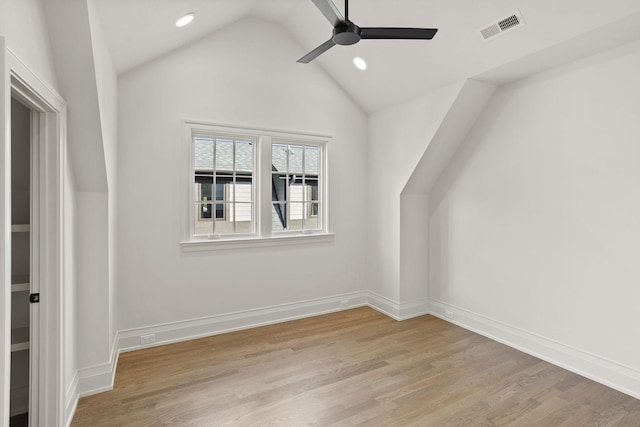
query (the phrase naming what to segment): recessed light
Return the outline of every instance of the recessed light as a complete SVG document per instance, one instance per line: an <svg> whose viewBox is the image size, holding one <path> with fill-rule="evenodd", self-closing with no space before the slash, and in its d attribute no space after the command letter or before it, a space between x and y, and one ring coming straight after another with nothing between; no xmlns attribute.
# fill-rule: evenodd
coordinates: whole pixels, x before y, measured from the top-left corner
<svg viewBox="0 0 640 427"><path fill-rule="evenodd" d="M187 25L192 22L196 14L192 13L188 13L180 17L176 22L176 27L183 27Z"/></svg>
<svg viewBox="0 0 640 427"><path fill-rule="evenodd" d="M355 57L353 60L354 65L359 69L362 70L366 70L367 66L366 62L361 58L359 57Z"/></svg>

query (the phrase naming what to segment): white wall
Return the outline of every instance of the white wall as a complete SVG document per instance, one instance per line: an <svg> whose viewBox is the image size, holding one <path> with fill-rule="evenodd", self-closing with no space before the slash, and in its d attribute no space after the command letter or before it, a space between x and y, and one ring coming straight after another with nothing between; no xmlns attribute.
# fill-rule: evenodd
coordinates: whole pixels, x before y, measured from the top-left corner
<svg viewBox="0 0 640 427"><path fill-rule="evenodd" d="M459 92L463 83L449 86L407 102L380 111L370 115L368 123L369 139L366 153L369 178L367 187L368 195L368 242L367 281L368 289L396 303L401 303L400 284L401 195L402 191ZM409 299L420 298L426 295L415 294L407 295ZM407 198L407 203L425 204L414 198L411 202Z"/></svg>
<svg viewBox="0 0 640 427"><path fill-rule="evenodd" d="M118 89L117 76L106 40L103 28L93 0L88 0L87 8L91 33L99 111L107 181L108 197L108 218L106 224L108 228L108 266L108 286L104 290L109 303L108 320L108 332L109 348L112 349L117 332L116 318L117 319L115 298L117 270L116 256L117 220L117 143Z"/></svg>
<svg viewBox="0 0 640 427"><path fill-rule="evenodd" d="M68 103L68 136L69 154L76 178L77 190L90 192L107 191L108 186L106 173L105 148L103 141L100 105L98 98L98 73L95 61L92 30L89 15L88 0L57 0L42 2L49 31L53 61L57 73L60 93Z"/></svg>
<svg viewBox="0 0 640 427"><path fill-rule="evenodd" d="M78 318L82 320L78 325L78 365L83 369L110 362L109 318L108 289L109 284L108 257L108 230L105 225L108 219L108 194L104 192L77 192L76 196L77 214L75 226L78 234L77 245L77 256L78 278L77 301Z"/></svg>
<svg viewBox="0 0 640 427"><path fill-rule="evenodd" d="M153 62L119 76L118 226L118 300L119 326L121 330L331 296L365 289L364 276L365 225L362 220L365 210L366 116L316 65L302 65L295 62L305 52L279 27L250 17ZM218 123L325 134L334 136L330 146L330 201L335 242L329 244L183 254L180 249L183 182L182 177L185 159L182 120L188 118Z"/></svg>
<svg viewBox="0 0 640 427"><path fill-rule="evenodd" d="M636 43L501 87L446 171L437 182L429 198L430 270L430 295L437 309L450 308L460 320L481 330L491 323L497 336L507 330L515 339L527 338L542 355L581 370L580 364L589 358L593 365L583 373L640 396L640 342L637 338L640 265L640 194L638 190L640 149L640 82L637 77L640 66L640 44Z"/></svg>
<svg viewBox="0 0 640 427"><path fill-rule="evenodd" d="M77 288L77 243L79 239L77 225L78 218L76 197L75 180L70 162L67 157L64 184L64 226L65 234L63 238L64 250L64 276L66 281L63 305L63 343L64 347L63 370L62 376L67 394L65 400L67 407L64 415L69 416L72 409L69 405L74 405L77 398L77 391L76 386L78 367L77 353L78 331Z"/></svg>
<svg viewBox="0 0 640 427"><path fill-rule="evenodd" d="M0 36L6 37L7 47L43 82L54 89L59 90L50 42L48 29L42 2L38 0L0 0ZM77 371L76 351L77 347L75 331L76 317L75 302L75 232L74 228L75 208L74 198L75 184L70 164L66 163L67 167L64 177L64 227L65 231L63 252L61 256L64 270L63 294L65 299L62 326L62 353L63 363L62 370L59 374L63 383L62 387L71 392L71 396L64 396L59 401L69 398L73 400L75 390L73 385ZM64 412L66 408L58 408Z"/></svg>
<svg viewBox="0 0 640 427"><path fill-rule="evenodd" d="M428 196L424 194L402 194L399 201L400 217L400 229L399 244L400 248L399 281L399 301L405 304L411 302L423 305L422 314L428 297L428 288L427 284L428 272L428 263L423 261L428 255L428 222L424 220L424 213L428 211Z"/></svg>
<svg viewBox="0 0 640 427"><path fill-rule="evenodd" d="M87 10L91 35L92 50L95 72L95 82L96 86L102 136L102 140L104 147L104 159L109 191L116 190L111 188L116 181L117 173L116 165L117 155L117 111L118 105L117 94L117 75L111 57L100 18L93 0L87 0Z"/></svg>
<svg viewBox="0 0 640 427"><path fill-rule="evenodd" d="M53 87L57 86L56 74L53 64L46 21L40 0L0 0L0 36L5 36L7 46L38 75Z"/></svg>
<svg viewBox="0 0 640 427"><path fill-rule="evenodd" d="M111 372L115 356L113 350L117 331L114 294L116 276L115 249L116 227L116 198L117 78L104 37L101 24L96 14L93 1L58 0L43 4L51 41L54 61L59 77L60 90L68 103L68 153L75 178L74 186L76 215L74 234L77 249L75 269L77 290L73 295L77 311L77 353L74 357L78 364L80 383L77 388L81 393L86 389L105 388L111 383Z"/></svg>

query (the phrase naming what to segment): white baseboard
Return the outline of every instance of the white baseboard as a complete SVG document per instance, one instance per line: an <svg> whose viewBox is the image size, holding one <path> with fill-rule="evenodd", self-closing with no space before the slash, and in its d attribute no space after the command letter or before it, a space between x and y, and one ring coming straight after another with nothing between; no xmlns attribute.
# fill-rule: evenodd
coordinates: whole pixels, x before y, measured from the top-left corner
<svg viewBox="0 0 640 427"><path fill-rule="evenodd" d="M399 303L381 295L371 291L367 291L367 305L376 310L398 321L404 320L422 315L429 314L429 305L427 299L416 300L403 303Z"/></svg>
<svg viewBox="0 0 640 427"><path fill-rule="evenodd" d="M314 316L366 305L367 301L367 292L356 292L311 300L213 316L146 327L119 331L118 348L123 352L184 341L230 332ZM146 335L154 335L155 342L151 344L141 344L141 337Z"/></svg>
<svg viewBox="0 0 640 427"><path fill-rule="evenodd" d="M92 366L87 368L80 369L78 372L79 379L77 388L79 397L83 397L101 392L108 391L113 389L114 380L119 352L117 347L118 341L116 337L113 343L110 356L110 360L106 363Z"/></svg>
<svg viewBox="0 0 640 427"><path fill-rule="evenodd" d="M71 423L76 410L79 398L79 393L78 389L79 385L79 374L80 373L76 372L66 392L65 401L65 411L63 417L64 423L63 425L68 427Z"/></svg>
<svg viewBox="0 0 640 427"><path fill-rule="evenodd" d="M634 397L640 399L640 371L613 361L555 341L530 332L444 302L431 299L429 306L431 314L444 320L462 327L568 370Z"/></svg>
<svg viewBox="0 0 640 427"><path fill-rule="evenodd" d="M367 295L367 305L376 310L396 320L400 320L400 308L399 303L376 293L368 290Z"/></svg>
<svg viewBox="0 0 640 427"><path fill-rule="evenodd" d="M401 303L399 305L399 314L400 312L399 320L404 320L423 315L430 314L429 303L427 298Z"/></svg>

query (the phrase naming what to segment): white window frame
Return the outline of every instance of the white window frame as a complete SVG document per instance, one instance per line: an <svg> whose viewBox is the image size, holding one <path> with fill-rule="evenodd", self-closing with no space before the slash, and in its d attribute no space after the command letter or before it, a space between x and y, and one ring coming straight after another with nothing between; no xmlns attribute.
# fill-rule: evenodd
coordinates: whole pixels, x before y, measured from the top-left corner
<svg viewBox="0 0 640 427"><path fill-rule="evenodd" d="M334 235L330 230L330 222L328 190L329 184L328 167L329 147L332 136L321 135L265 129L213 124L199 121L185 120L184 125L185 168L183 190L182 240L180 244L183 251L194 251L311 243L333 241ZM193 198L193 176L195 169L194 148L193 139L197 136L224 136L238 139L247 138L255 141L254 154L253 191L254 205L254 232L250 234L194 236L195 204ZM272 231L272 181L272 144L287 144L299 146L312 146L320 148L320 154L318 194L319 199L318 230Z"/></svg>
<svg viewBox="0 0 640 427"><path fill-rule="evenodd" d="M195 169L194 148L193 139L197 137L218 139L221 138L227 138L234 141L234 154L235 152L235 141L240 140L245 140L253 142L254 151L252 165L252 188L251 197L252 203L251 216L253 220L252 225L252 231L243 233L223 234L217 234L214 228L214 234L206 236L202 235L195 236L191 232L194 230L195 220L198 214L195 210L195 202L192 198L193 207L190 228L190 240L208 240L233 237L234 238L250 237L256 235L256 214L257 192L255 184L256 178L257 151L258 142L256 137L245 133L213 132L209 129L196 128L192 130L190 146L191 185L193 185L193 173ZM211 200L212 212L212 222L215 227L216 197L215 183L212 191L214 192ZM225 218L232 212L236 205L232 208L225 203L224 208ZM236 188L232 187L233 195L229 200L236 200L235 194ZM225 185L224 193L228 194L229 188ZM234 177L237 173L237 169L232 171ZM214 169L214 172L219 172Z"/></svg>
<svg viewBox="0 0 640 427"><path fill-rule="evenodd" d="M272 172L271 170L272 158L272 154L271 150L274 145L282 145L308 147L319 147L320 163L318 167L319 176L318 183L318 195L320 204L317 221L319 225L318 230L312 230L292 231L288 230L278 231L271 231L272 235L277 236L296 234L310 234L324 232L323 225L327 216L322 207L326 198L326 171L324 168L324 159L326 155L326 142L318 143L317 141L303 140L299 138L284 138L279 136L277 137L272 137L269 143L269 173L271 178ZM292 209L290 206L287 210L287 222L289 222ZM282 203L291 206L291 199ZM271 201L269 212L275 202ZM287 190L287 198L289 198L289 193ZM269 184L271 184L271 179L269 179Z"/></svg>

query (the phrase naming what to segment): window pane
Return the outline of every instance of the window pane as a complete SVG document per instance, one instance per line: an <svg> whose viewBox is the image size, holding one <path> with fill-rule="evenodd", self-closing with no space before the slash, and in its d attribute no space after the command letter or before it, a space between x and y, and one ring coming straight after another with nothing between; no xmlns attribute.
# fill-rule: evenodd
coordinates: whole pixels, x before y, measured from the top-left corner
<svg viewBox="0 0 640 427"><path fill-rule="evenodd" d="M287 153L287 149L286 145L276 144L272 144L272 169L275 171L286 172Z"/></svg>
<svg viewBox="0 0 640 427"><path fill-rule="evenodd" d="M212 184L196 184L196 201L204 202L211 201L212 199Z"/></svg>
<svg viewBox="0 0 640 427"><path fill-rule="evenodd" d="M236 156L235 160L236 164L236 171L253 171L253 143L250 141L236 141Z"/></svg>
<svg viewBox="0 0 640 427"><path fill-rule="evenodd" d="M216 212L222 214L216 218L215 232L221 235L239 233L249 233L253 232L252 203L232 203L216 204Z"/></svg>
<svg viewBox="0 0 640 427"><path fill-rule="evenodd" d="M213 223L212 216L213 208L212 204L208 203L196 203L195 211L194 230L194 235L208 235L213 234Z"/></svg>
<svg viewBox="0 0 640 427"><path fill-rule="evenodd" d="M246 183L251 184L253 181L253 175L251 174L246 174L242 173L240 174L236 174L235 179L236 182L241 183Z"/></svg>
<svg viewBox="0 0 640 427"><path fill-rule="evenodd" d="M243 203L237 202L229 205L230 211L230 221L235 221L236 233L249 233L253 231L252 220L252 205L249 203Z"/></svg>
<svg viewBox="0 0 640 427"><path fill-rule="evenodd" d="M198 218L202 220L211 219L212 217L212 204L210 203L198 203L199 209L199 213Z"/></svg>
<svg viewBox="0 0 640 427"><path fill-rule="evenodd" d="M253 199L252 194L253 189L251 182L236 182L235 185L230 185L231 190L229 196L229 201L233 201L247 203L251 203Z"/></svg>
<svg viewBox="0 0 640 427"><path fill-rule="evenodd" d="M229 203L225 203L221 204L216 204L215 208L216 210L215 233L220 235L227 234L234 234L234 229L233 222L230 220L231 216L231 208Z"/></svg>
<svg viewBox="0 0 640 427"><path fill-rule="evenodd" d="M272 148L273 167L280 173L272 173L272 227L272 231L300 231L304 229L318 229L319 191L319 182L320 148L313 146L306 146L274 144ZM280 172L286 165L288 173Z"/></svg>
<svg viewBox="0 0 640 427"><path fill-rule="evenodd" d="M285 204L284 203L280 204L272 204L272 231L284 231L286 224L286 213Z"/></svg>
<svg viewBox="0 0 640 427"><path fill-rule="evenodd" d="M290 173L288 176L288 182L289 186L301 186L303 181L303 176L300 174Z"/></svg>
<svg viewBox="0 0 640 427"><path fill-rule="evenodd" d="M234 179L233 175L226 173L216 173L216 201L230 201L231 187L233 183Z"/></svg>
<svg viewBox="0 0 640 427"><path fill-rule="evenodd" d="M319 206L318 203L308 203L306 209L306 215L304 227L306 229L318 229L318 210Z"/></svg>
<svg viewBox="0 0 640 427"><path fill-rule="evenodd" d="M302 173L303 171L302 165L303 161L303 154L304 148L300 146L289 146L289 153L288 151L289 159L289 172Z"/></svg>
<svg viewBox="0 0 640 427"><path fill-rule="evenodd" d="M305 147L304 151L305 153L305 163L304 172L312 174L318 174L319 166L319 149L316 147Z"/></svg>
<svg viewBox="0 0 640 427"><path fill-rule="evenodd" d="M210 171L213 169L213 139L209 138L194 138L194 160L195 170Z"/></svg>
<svg viewBox="0 0 640 427"><path fill-rule="evenodd" d="M287 174L278 174L274 173L272 176L272 201L277 202L281 202L286 201L286 190Z"/></svg>
<svg viewBox="0 0 640 427"><path fill-rule="evenodd" d="M252 207L251 203L237 202L229 205L230 211L230 216L228 220L238 222L250 222L252 219Z"/></svg>
<svg viewBox="0 0 640 427"><path fill-rule="evenodd" d="M300 202L304 201L304 187L300 184L295 184L290 186L290 201L295 202Z"/></svg>
<svg viewBox="0 0 640 427"><path fill-rule="evenodd" d="M224 139L216 139L215 149L216 159L215 166L218 171L222 170L227 171L233 171L233 141Z"/></svg>
<svg viewBox="0 0 640 427"><path fill-rule="evenodd" d="M289 203L290 215L290 220L288 230L290 231L303 230L304 213L304 203Z"/></svg>
<svg viewBox="0 0 640 427"><path fill-rule="evenodd" d="M301 220L304 218L304 214L303 203L300 203L294 202L289 204L290 212L290 218L293 223L293 220Z"/></svg>
<svg viewBox="0 0 640 427"><path fill-rule="evenodd" d="M215 207L215 216L216 220L221 219L222 221L225 217L225 215L224 204L216 204Z"/></svg>
<svg viewBox="0 0 640 427"><path fill-rule="evenodd" d="M210 142L212 149L215 153L215 165L212 169L212 175L207 183L207 189L201 183L198 191L204 194L205 200L215 202L207 214L209 219L213 222L213 234L220 234L249 233L254 232L253 174L255 153L255 145L253 141L244 139L235 140L231 138L212 138Z"/></svg>
<svg viewBox="0 0 640 427"><path fill-rule="evenodd" d="M311 178L307 176L305 179L305 188L306 201L318 201L318 178Z"/></svg>
<svg viewBox="0 0 640 427"><path fill-rule="evenodd" d="M212 193L213 177L210 175L195 175L194 192L194 196L193 200L203 202L210 201L212 198Z"/></svg>
<svg viewBox="0 0 640 427"><path fill-rule="evenodd" d="M224 190L225 186L223 183L217 182L215 188L216 188L215 195L215 200L218 201L223 201L225 192Z"/></svg>

